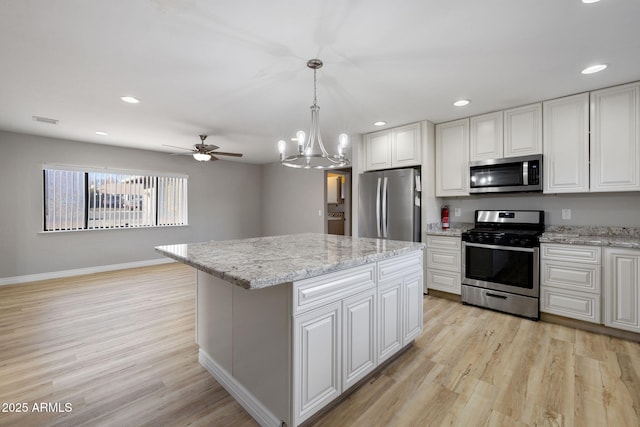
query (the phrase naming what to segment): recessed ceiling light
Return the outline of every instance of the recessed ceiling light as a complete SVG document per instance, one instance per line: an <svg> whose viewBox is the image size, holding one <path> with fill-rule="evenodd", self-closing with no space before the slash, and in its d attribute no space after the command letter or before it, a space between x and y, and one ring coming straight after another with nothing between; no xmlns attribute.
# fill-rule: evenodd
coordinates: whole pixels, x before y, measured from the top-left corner
<svg viewBox="0 0 640 427"><path fill-rule="evenodd" d="M596 65L590 66L586 68L581 71L582 74L591 74L599 72L607 68L607 64L598 64Z"/></svg>
<svg viewBox="0 0 640 427"><path fill-rule="evenodd" d="M588 4L599 2L601 0L582 0L583 3Z"/></svg>
<svg viewBox="0 0 640 427"><path fill-rule="evenodd" d="M377 121L373 123L375 127L376 126L383 126L387 124L385 121Z"/></svg>
<svg viewBox="0 0 640 427"><path fill-rule="evenodd" d="M470 100L465 99L461 99L456 101L453 103L454 106L459 107L465 106L469 104L470 102Z"/></svg>
<svg viewBox="0 0 640 427"><path fill-rule="evenodd" d="M133 97L129 96L124 96L120 98L122 99L121 100L128 103L136 104L140 102L139 100Z"/></svg>
<svg viewBox="0 0 640 427"><path fill-rule="evenodd" d="M107 132L101 131L96 131L95 134L98 135L103 136L107 136L108 134Z"/></svg>

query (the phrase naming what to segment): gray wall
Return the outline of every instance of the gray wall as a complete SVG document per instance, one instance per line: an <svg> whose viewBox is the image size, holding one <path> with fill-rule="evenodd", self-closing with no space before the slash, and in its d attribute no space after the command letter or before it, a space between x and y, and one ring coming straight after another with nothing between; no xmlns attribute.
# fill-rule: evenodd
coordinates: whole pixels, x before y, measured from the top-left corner
<svg viewBox="0 0 640 427"><path fill-rule="evenodd" d="M622 192L624 193L601 193L552 195L530 194L496 195L498 196L478 195L462 198L451 198L443 199L443 204L448 204L450 208L450 222L467 222L472 223L474 219L474 209L529 209L545 211L545 224L552 225L585 226L583 225L609 226L640 227L640 192ZM571 220L563 220L561 214L563 209L571 209ZM461 217L452 216L456 207L461 208Z"/></svg>
<svg viewBox="0 0 640 427"><path fill-rule="evenodd" d="M277 162L263 165L262 196L262 230L264 236L305 232L323 233L326 207L324 203L325 199L325 192L324 170L309 170L284 167ZM317 215L320 210L323 216Z"/></svg>
<svg viewBox="0 0 640 427"><path fill-rule="evenodd" d="M158 245L224 239L261 236L262 166L226 161L196 163L190 156L172 156L163 153L62 140L0 131L0 278L12 277L148 260L162 257L154 252L153 247ZM125 230L112 230L42 233L42 163L48 163L181 173L189 175L189 226Z"/></svg>

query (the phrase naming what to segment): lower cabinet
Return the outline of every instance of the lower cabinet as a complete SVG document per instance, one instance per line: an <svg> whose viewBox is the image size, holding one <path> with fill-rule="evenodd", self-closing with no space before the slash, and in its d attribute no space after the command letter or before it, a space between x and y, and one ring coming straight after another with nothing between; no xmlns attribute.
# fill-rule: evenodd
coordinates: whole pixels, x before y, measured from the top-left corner
<svg viewBox="0 0 640 427"><path fill-rule="evenodd" d="M604 325L634 332L640 333L640 250L636 249L614 248L605 248L605 281L606 285L604 296L605 316Z"/></svg>
<svg viewBox="0 0 640 427"><path fill-rule="evenodd" d="M371 290L355 295L343 301L342 307L343 313L342 319L343 325L343 340L342 389L346 390L372 371L377 366L376 325L376 289Z"/></svg>
<svg viewBox="0 0 640 427"><path fill-rule="evenodd" d="M341 303L337 302L298 316L294 321L295 340L297 344L298 353L294 358L294 372L302 374L294 398L294 403L299 421L304 420L341 394L342 390L341 381L341 335L340 331L342 310Z"/></svg>
<svg viewBox="0 0 640 427"><path fill-rule="evenodd" d="M294 425L300 424L370 373L382 362L391 357L422 333L423 313L423 283L422 251L392 258L369 265L333 273L293 283L293 412Z"/></svg>
<svg viewBox="0 0 640 427"><path fill-rule="evenodd" d="M540 260L540 311L595 323L601 323L601 247L553 244L542 244Z"/></svg>
<svg viewBox="0 0 640 427"><path fill-rule="evenodd" d="M461 238L450 236L427 236L426 263L426 284L427 289L433 289L450 293L460 295L461 291Z"/></svg>
<svg viewBox="0 0 640 427"><path fill-rule="evenodd" d="M397 278L384 281L380 283L378 289L379 312L378 333L378 340L379 344L378 351L378 361L382 362L387 359L399 350L402 346L402 278Z"/></svg>

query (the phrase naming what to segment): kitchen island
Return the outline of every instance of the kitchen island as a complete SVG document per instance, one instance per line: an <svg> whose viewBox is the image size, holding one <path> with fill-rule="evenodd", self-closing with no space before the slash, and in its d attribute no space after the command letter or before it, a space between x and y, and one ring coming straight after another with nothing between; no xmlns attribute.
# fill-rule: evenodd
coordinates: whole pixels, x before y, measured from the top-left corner
<svg viewBox="0 0 640 427"><path fill-rule="evenodd" d="M158 252L197 269L196 341L199 346L199 361L262 426L294 426L306 421L410 344L422 333L423 271L423 244L311 233L248 239L162 246L155 248Z"/></svg>

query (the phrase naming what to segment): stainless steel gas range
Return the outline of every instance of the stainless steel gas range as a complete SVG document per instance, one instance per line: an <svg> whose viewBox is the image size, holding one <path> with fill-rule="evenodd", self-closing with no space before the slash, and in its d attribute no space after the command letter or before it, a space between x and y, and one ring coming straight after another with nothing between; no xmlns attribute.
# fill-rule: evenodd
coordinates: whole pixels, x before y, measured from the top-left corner
<svg viewBox="0 0 640 427"><path fill-rule="evenodd" d="M539 237L544 230L544 211L524 210L477 210L475 214L475 228L462 233L462 269L463 277L461 291L461 298L463 303L492 309L534 319L539 319Z"/></svg>

